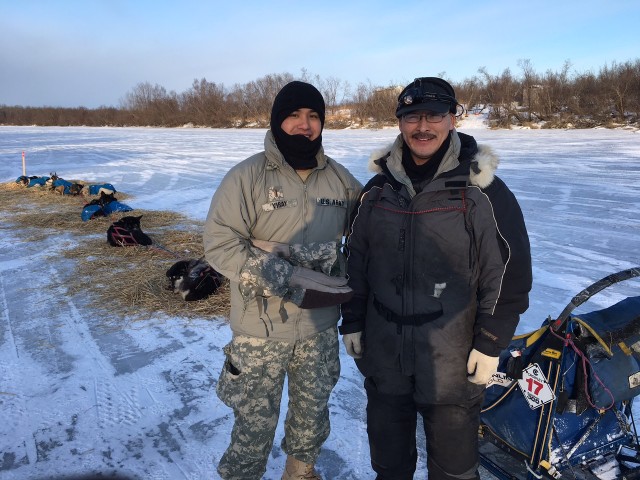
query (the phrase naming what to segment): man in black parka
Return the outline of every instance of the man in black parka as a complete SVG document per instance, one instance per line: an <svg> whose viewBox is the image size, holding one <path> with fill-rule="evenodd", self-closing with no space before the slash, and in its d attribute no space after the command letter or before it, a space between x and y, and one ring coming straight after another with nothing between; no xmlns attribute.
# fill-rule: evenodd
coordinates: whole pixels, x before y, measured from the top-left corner
<svg viewBox="0 0 640 480"><path fill-rule="evenodd" d="M488 146L478 146L473 137L455 131L456 114L460 108L451 84L437 77L422 77L409 84L399 95L397 110L400 133L392 146L372 156L372 167L377 173L365 187L354 215L348 243L348 276L355 296L342 307L343 322L340 328L348 353L353 356L364 378L367 395L367 423L372 465L378 480L412 480L416 467L416 429L418 412L423 418L427 442L427 465L430 479L479 479L477 431L484 388L498 366L498 356L513 336L521 314L528 308L528 296L532 282L530 245L522 213L515 196L495 174L499 160Z"/></svg>

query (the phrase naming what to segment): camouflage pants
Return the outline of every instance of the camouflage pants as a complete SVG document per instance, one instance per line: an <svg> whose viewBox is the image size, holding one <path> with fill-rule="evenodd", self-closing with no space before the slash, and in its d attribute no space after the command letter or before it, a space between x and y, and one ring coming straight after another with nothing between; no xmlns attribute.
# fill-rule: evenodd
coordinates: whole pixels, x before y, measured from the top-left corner
<svg viewBox="0 0 640 480"><path fill-rule="evenodd" d="M266 470L267 460L272 447L279 414L284 378L288 375L288 389L289 403L285 423L285 435L281 445L284 452L306 463L315 463L321 448L330 431L328 402L330 394L339 377L340 369L338 350L337 327L332 327L322 332L295 343L281 342L240 335L234 336L231 342L224 347L226 358L217 387L218 398L234 411L235 420L231 435L231 441L218 466L218 472L224 480L259 480Z"/></svg>

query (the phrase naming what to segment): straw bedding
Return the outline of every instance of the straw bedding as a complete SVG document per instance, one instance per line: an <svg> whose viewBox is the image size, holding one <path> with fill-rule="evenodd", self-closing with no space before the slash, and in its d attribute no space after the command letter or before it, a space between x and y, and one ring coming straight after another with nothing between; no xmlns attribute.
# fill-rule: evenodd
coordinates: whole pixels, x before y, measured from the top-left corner
<svg viewBox="0 0 640 480"><path fill-rule="evenodd" d="M61 271L68 294L82 296L91 308L98 314L108 315L112 318L147 319L164 315L192 318L229 317L229 287L227 282L213 295L198 301L184 301L181 296L168 289L169 283L166 272L176 261L192 258L200 258L203 254L202 240L203 224L174 212L135 209L135 201L126 203L134 208L132 212L119 212L108 217L96 218L83 223L80 216L82 209L92 198L78 196L60 195L44 187L27 188L15 183L0 184L0 210L3 216L2 229L17 229L23 242L47 242L44 253L51 259L63 257L73 263ZM107 243L106 232L111 223L127 215L142 215L141 228L154 242L153 246L113 247ZM120 202L132 197L118 192L115 196ZM59 240L50 247L52 235L57 235Z"/></svg>

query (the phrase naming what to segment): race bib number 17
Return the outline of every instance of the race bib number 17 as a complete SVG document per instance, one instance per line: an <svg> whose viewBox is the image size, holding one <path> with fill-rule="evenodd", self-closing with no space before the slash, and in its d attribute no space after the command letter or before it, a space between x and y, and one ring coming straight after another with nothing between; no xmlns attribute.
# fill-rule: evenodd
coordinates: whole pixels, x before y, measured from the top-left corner
<svg viewBox="0 0 640 480"><path fill-rule="evenodd" d="M538 364L530 364L523 372L522 379L518 380L519 386L531 409L535 409L554 400L555 396L544 375Z"/></svg>

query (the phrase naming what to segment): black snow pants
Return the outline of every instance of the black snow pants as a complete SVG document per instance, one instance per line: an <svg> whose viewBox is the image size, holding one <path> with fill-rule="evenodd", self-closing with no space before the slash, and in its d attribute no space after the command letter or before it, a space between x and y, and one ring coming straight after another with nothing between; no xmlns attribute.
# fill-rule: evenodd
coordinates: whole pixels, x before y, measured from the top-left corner
<svg viewBox="0 0 640 480"><path fill-rule="evenodd" d="M367 428L369 440L372 468L377 474L376 480L412 480L416 468L417 456L416 441L417 413L422 414L427 442L427 464L429 480L479 480L478 436L479 418L482 395L467 405L416 405L412 393L389 394L380 391L407 391L403 386L395 385L396 389L389 389L392 385L403 381L397 377L392 380L372 377L368 377L364 380L368 399L367 410ZM382 389L378 387L378 383L385 383Z"/></svg>

